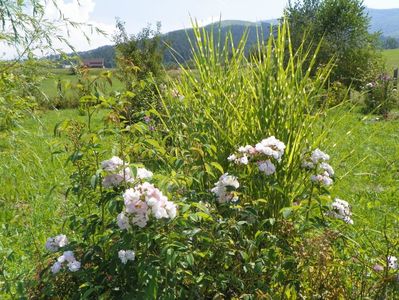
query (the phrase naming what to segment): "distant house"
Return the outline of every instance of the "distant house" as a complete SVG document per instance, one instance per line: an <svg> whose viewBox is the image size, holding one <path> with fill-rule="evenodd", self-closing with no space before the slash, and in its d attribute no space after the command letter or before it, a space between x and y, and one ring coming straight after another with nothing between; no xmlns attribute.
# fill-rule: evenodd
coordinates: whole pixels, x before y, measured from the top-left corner
<svg viewBox="0 0 399 300"><path fill-rule="evenodd" d="M83 60L83 64L85 67L92 68L104 68L104 59L102 58L97 58L95 59L85 59Z"/></svg>

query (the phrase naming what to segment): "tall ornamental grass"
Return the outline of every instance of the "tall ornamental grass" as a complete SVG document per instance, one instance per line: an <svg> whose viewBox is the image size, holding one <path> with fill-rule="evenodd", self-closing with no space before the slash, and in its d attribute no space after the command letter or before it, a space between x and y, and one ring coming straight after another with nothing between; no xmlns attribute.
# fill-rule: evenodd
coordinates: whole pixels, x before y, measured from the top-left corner
<svg viewBox="0 0 399 300"><path fill-rule="evenodd" d="M316 124L322 111L319 96L331 70L331 64L318 68L315 77L310 78L317 53L308 53L304 44L296 54L292 51L288 24L284 23L277 28L272 28L266 42L262 37L264 33L260 32L257 47L249 58L245 53L246 33L238 44L234 45L231 33L223 41L215 30L207 30L194 25L194 38L191 42L194 65L193 70L181 65L180 81L174 83L173 92L162 98L164 114L162 118L178 164L187 173L196 177L195 188L210 189L220 172L225 172L231 165L227 159L239 146L254 145L269 136L274 136L286 144L285 153L277 167L277 172L271 184L265 184L265 180L251 180L246 187L246 192L251 194L252 198L268 198L267 211L275 216L281 208L287 206L302 193L302 188L308 180L301 173L300 165L303 154L320 143L324 135L316 132ZM254 173L247 167L242 170L249 175ZM304 69L305 61L310 61L309 67Z"/></svg>

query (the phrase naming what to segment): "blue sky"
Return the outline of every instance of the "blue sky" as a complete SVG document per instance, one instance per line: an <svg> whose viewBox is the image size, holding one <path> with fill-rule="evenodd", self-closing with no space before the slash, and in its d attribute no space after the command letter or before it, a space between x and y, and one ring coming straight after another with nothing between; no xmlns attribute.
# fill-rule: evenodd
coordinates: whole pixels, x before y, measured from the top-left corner
<svg viewBox="0 0 399 300"><path fill-rule="evenodd" d="M113 0L112 2L108 0L93 0L95 7L92 13L93 19L110 24L114 24L116 15L125 21L129 32L137 32L148 23L154 23L161 20L162 26L162 31L165 32L182 28L186 28L190 26L190 15L205 23L218 20L220 16L224 19L232 19L254 21L272 19L280 17L287 2L286 0ZM366 0L364 5L374 8L399 8L399 0Z"/></svg>
<svg viewBox="0 0 399 300"><path fill-rule="evenodd" d="M127 31L132 34L137 33L148 24L160 21L162 25L161 31L165 32L190 27L190 17L195 18L201 24L206 24L217 21L221 16L221 20L235 20L258 21L279 18L282 14L288 0L55 0L65 16L76 22L89 23L103 30L109 34L105 36L91 34L87 28L86 31L90 36L90 43L87 42L80 29L76 30L72 28L68 40L78 50L87 50L108 44L112 44L112 36L115 29L115 18L118 17L125 21ZM399 8L399 0L365 0L364 4L368 7L375 8ZM56 20L59 15L52 5L51 1L47 1L46 14L50 20ZM0 57L12 57L15 52L5 48L3 56L0 52ZM59 43L58 48L68 51L66 46ZM67 32L60 27L60 32Z"/></svg>

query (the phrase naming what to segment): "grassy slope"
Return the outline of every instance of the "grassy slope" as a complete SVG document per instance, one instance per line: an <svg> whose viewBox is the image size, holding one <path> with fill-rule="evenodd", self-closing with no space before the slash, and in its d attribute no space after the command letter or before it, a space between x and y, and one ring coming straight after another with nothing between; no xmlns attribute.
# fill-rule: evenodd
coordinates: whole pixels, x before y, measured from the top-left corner
<svg viewBox="0 0 399 300"><path fill-rule="evenodd" d="M399 164L397 158L399 154L399 134L398 130L399 124L398 120L383 121L380 117L377 121L376 116L365 116L357 110L350 113L343 111L337 111L329 117L337 119L336 125L330 135L327 147L331 156L332 164L336 170L337 180L333 189L333 195L346 200L353 205L354 218L359 230L363 229L368 230L372 229L383 230L385 216L391 229L399 230L399 219L397 213L399 209L399 191L398 187L399 179Z"/></svg>
<svg viewBox="0 0 399 300"><path fill-rule="evenodd" d="M68 69L55 69L51 71L53 76L42 81L41 87L42 87L44 93L51 99L57 96L57 85L59 79L63 82L70 82L71 85L76 85L77 81L76 75L71 74ZM122 89L123 83L114 76L113 79L113 84L111 88L109 88L109 91ZM89 69L89 73L92 78L99 75L101 71L113 70L111 69ZM68 93L67 91L67 96L73 97L75 95L72 93Z"/></svg>

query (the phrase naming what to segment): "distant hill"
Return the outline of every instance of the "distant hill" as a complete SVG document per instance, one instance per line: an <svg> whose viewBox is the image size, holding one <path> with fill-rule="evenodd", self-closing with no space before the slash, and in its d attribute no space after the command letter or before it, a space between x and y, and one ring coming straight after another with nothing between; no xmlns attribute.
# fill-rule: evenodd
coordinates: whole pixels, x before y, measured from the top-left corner
<svg viewBox="0 0 399 300"><path fill-rule="evenodd" d="M210 33L213 29L215 43L217 42L220 26L220 40L224 41L227 34L231 31L233 39L234 45L238 45L238 44L246 30L248 31L248 36L245 50L247 53L252 46L257 43L257 32L263 32L264 36L268 36L270 31L270 24L263 22L258 23L232 20L227 20L225 21L215 23L205 26L205 29ZM180 62L185 62L191 59L192 55L191 54L190 40L194 41L194 34L193 29L189 29L185 30L181 30L173 31L163 35L162 39L166 46L174 50L171 51L170 49L166 49L164 56L164 63L168 65L176 62L176 58Z"/></svg>
<svg viewBox="0 0 399 300"><path fill-rule="evenodd" d="M256 31L260 29L268 36L270 26L279 23L276 19L259 22L253 22L237 20L227 20L215 23L205 26L206 30L210 31L213 27L216 36L220 25L221 31L221 39L225 38L228 31L231 30L235 45L241 39L242 35L247 28L248 32L248 41L246 47L246 52L256 43L257 39ZM167 65L176 64L175 58L180 62L186 62L191 59L191 48L187 37L193 39L193 29L183 29L170 32L163 35L161 40L167 45L164 57L164 63ZM367 8L367 12L371 18L370 32L381 31L383 36L382 41L386 40L386 37L393 37L399 40L399 9L373 9ZM82 59L97 58L105 58L105 67L115 67L115 51L113 45L99 47L92 50L78 53ZM169 47L175 50L170 52Z"/></svg>
<svg viewBox="0 0 399 300"><path fill-rule="evenodd" d="M269 36L270 24L265 22L253 22L234 20L227 20L225 21L217 22L203 27L209 32L213 29L215 40L218 37L220 25L220 34L221 40L224 40L228 32L231 31L232 33L234 44L237 45L245 31L248 30L248 37L245 51L248 52L251 46L257 42L257 31L263 32L265 36ZM184 63L190 60L192 56L189 40L193 40L194 36L193 29L185 29L173 31L162 35L162 40L165 47L164 58L165 65L171 65L176 64L176 58L180 63ZM105 67L110 68L115 67L115 50L113 45L107 45L92 50L76 53L83 59L100 58L104 58L105 62Z"/></svg>

